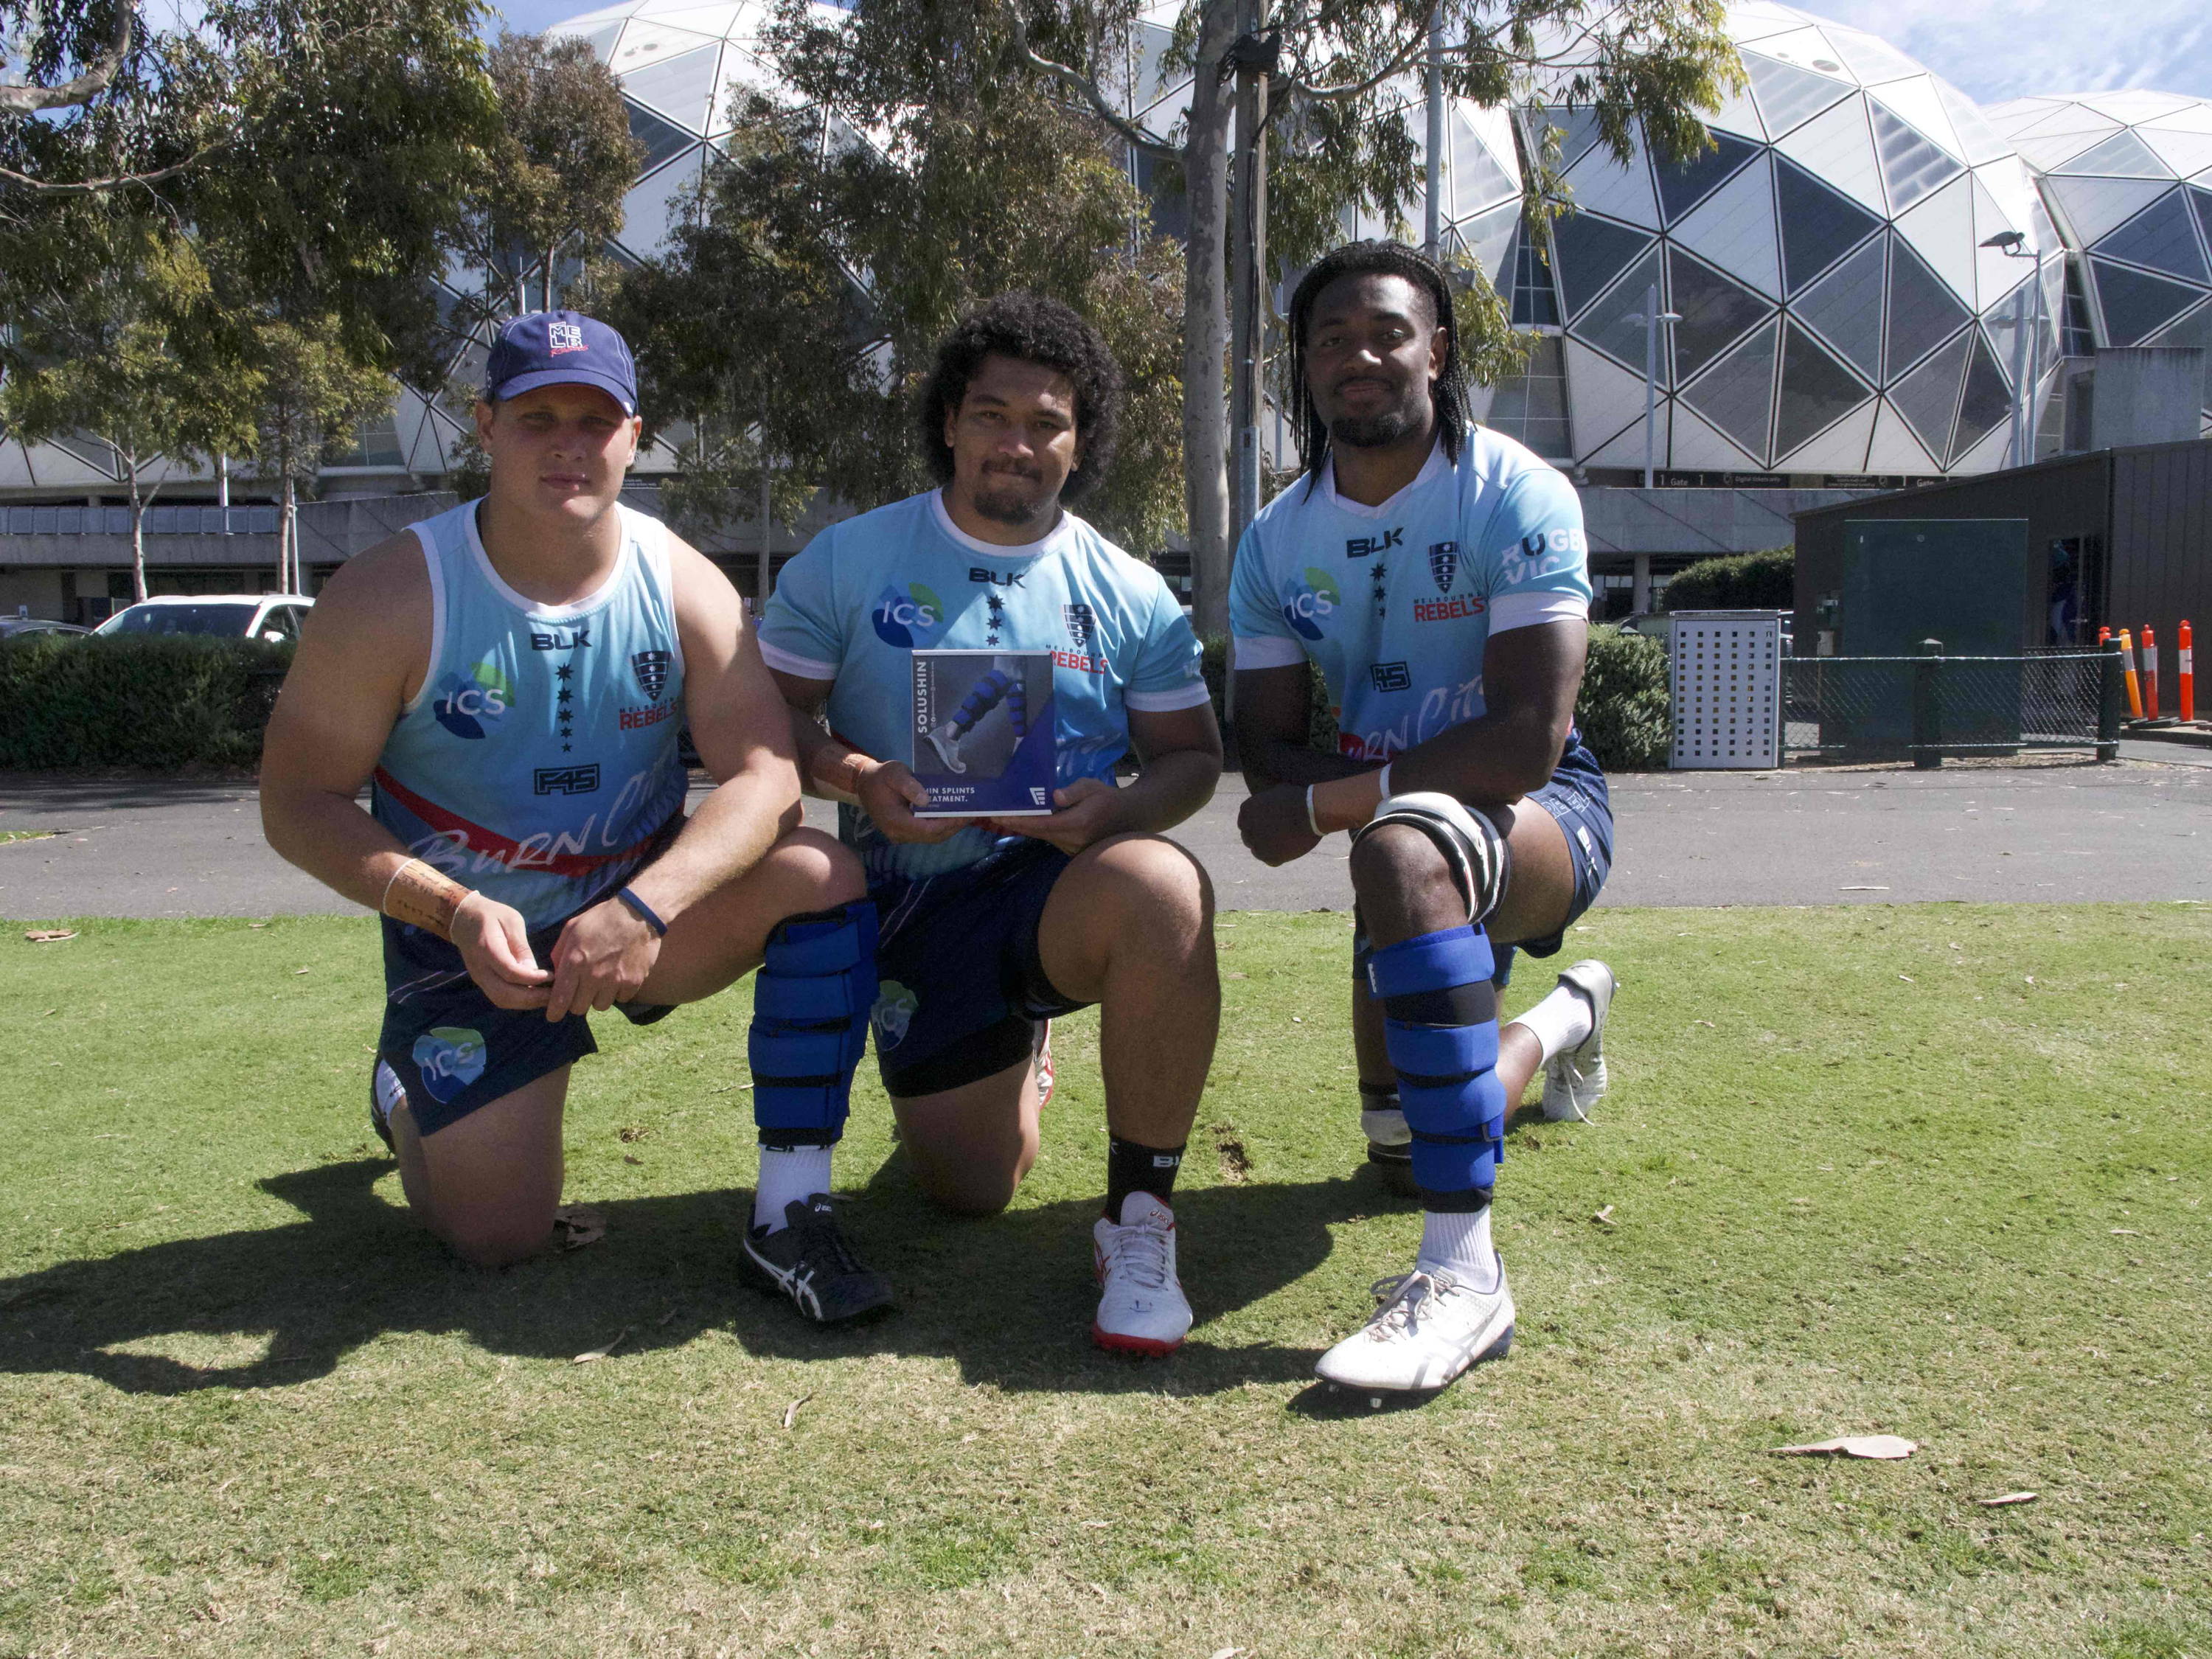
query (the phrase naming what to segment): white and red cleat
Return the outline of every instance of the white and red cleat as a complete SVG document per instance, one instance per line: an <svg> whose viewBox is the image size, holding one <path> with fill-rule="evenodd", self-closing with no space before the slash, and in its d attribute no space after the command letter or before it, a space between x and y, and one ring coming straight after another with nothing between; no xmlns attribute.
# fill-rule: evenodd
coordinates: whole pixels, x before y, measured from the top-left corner
<svg viewBox="0 0 2212 1659"><path fill-rule="evenodd" d="M1091 1334L1099 1346L1113 1351L1159 1357L1170 1355L1179 1347L1192 1323L1192 1312L1180 1286L1176 1269L1176 1227L1172 1208L1147 1193L1135 1192L1124 1199L1120 1222L1103 1218L1094 1226L1095 1265L1103 1291Z"/></svg>

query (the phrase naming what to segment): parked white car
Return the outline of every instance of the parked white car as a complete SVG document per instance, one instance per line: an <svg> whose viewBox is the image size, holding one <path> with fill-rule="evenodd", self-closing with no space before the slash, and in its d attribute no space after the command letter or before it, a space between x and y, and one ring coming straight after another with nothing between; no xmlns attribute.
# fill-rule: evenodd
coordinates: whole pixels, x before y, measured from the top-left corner
<svg viewBox="0 0 2212 1659"><path fill-rule="evenodd" d="M114 614L93 631L97 637L131 637L192 635L294 642L298 640L306 613L315 602L310 598L295 594L209 594L157 596L132 605Z"/></svg>

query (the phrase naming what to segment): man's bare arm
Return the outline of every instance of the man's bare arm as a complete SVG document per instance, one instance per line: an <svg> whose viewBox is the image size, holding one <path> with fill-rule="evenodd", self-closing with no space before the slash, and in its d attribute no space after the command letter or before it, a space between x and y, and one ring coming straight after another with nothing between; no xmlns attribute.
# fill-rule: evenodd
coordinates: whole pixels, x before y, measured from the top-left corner
<svg viewBox="0 0 2212 1659"><path fill-rule="evenodd" d="M1237 715L1235 732L1239 762L1249 791L1255 794L1280 784L1306 785L1353 775L1372 764L1312 749L1309 741L1311 665L1303 661L1291 665L1237 672L1236 678Z"/></svg>

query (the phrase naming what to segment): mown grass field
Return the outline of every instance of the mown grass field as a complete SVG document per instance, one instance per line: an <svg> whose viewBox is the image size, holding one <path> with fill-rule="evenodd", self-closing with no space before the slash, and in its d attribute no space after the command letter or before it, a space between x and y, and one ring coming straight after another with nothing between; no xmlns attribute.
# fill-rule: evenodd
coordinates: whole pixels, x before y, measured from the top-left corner
<svg viewBox="0 0 2212 1659"><path fill-rule="evenodd" d="M1587 1128L1516 1121L1498 1226L1522 1312L1516 1351L1420 1411L1372 1412L1310 1387L1313 1358L1364 1315L1367 1282L1407 1263L1419 1221L1361 1170L1344 1006L1346 924L1340 915L1224 917L1227 1030L1177 1209L1197 1331L1173 1363L1129 1364L1089 1350L1088 1230L1103 1170L1094 1020L1065 1022L1045 1156L1014 1212L985 1224L939 1218L912 1197L871 1080L838 1166L858 1237L902 1289L899 1315L860 1332L819 1334L740 1286L732 1264L751 1170L740 992L643 1033L607 1021L570 1106L570 1196L604 1211L604 1241L502 1273L464 1270L408 1228L362 1108L378 981L366 921L86 923L64 944L0 944L0 1654L1310 1656L2212 1656L2212 1115L2203 1070L2208 917L2199 907L1596 912L1571 943L1619 969L1613 1097ZM1904 1464L1777 1459L1772 1446L1850 1431L1894 1431L1923 1443ZM2036 1503L1989 1510L1975 1500L2025 1489Z"/></svg>

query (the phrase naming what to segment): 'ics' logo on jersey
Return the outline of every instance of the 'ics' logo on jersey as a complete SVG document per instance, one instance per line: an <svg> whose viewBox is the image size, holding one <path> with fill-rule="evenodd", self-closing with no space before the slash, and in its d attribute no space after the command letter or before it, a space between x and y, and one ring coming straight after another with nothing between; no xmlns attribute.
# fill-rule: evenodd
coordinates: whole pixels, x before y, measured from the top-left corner
<svg viewBox="0 0 2212 1659"><path fill-rule="evenodd" d="M871 611L874 631L885 643L900 647L925 647L933 643L946 617L946 607L933 590L921 583L913 583L902 592L895 586L886 586Z"/></svg>
<svg viewBox="0 0 2212 1659"><path fill-rule="evenodd" d="M433 1027L418 1036L411 1049L411 1057L428 1092L441 1103L452 1101L463 1089L483 1075L488 1060L487 1046L482 1034L473 1028Z"/></svg>
<svg viewBox="0 0 2212 1659"><path fill-rule="evenodd" d="M471 740L483 738L513 707L515 702L514 691L493 659L487 659L471 668L467 676L448 675L431 708L434 716L442 727L457 737Z"/></svg>
<svg viewBox="0 0 2212 1659"><path fill-rule="evenodd" d="M1295 633L1306 639L1318 641L1323 637L1322 623L1342 603L1341 594L1326 571L1310 567L1304 573L1304 581L1285 587L1281 614Z"/></svg>

